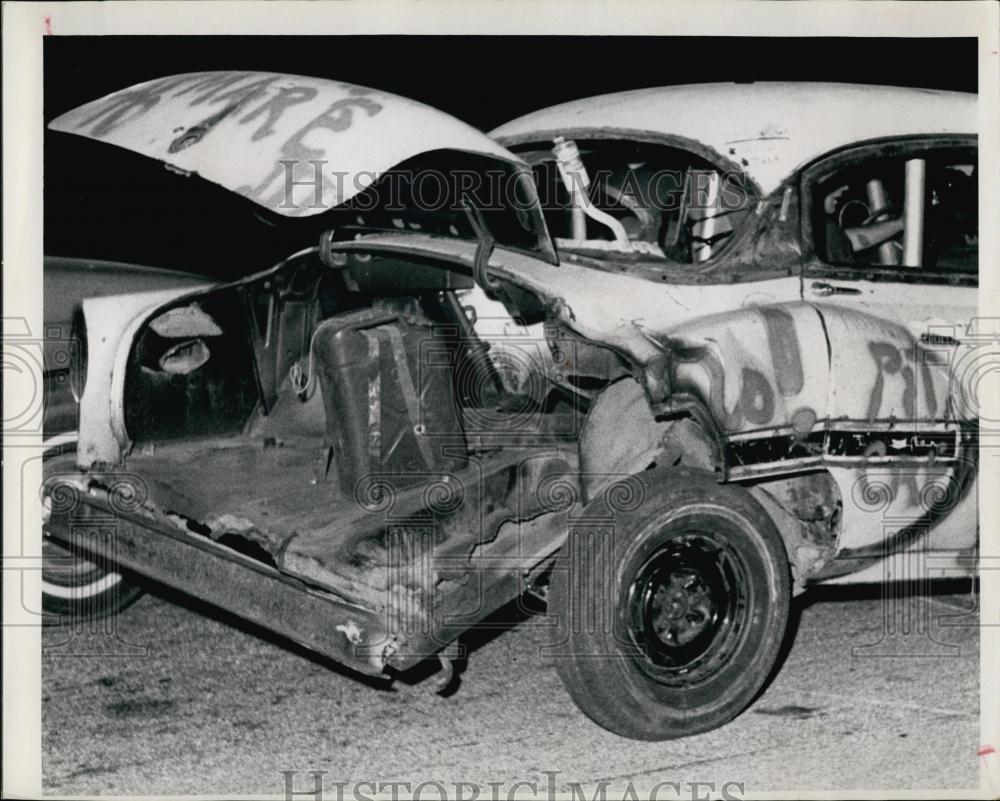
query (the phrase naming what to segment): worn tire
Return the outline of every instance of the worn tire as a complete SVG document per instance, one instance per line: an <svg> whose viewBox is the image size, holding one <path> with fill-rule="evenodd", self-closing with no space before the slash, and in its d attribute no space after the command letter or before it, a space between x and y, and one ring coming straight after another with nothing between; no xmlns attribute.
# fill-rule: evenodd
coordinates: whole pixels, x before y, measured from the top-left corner
<svg viewBox="0 0 1000 801"><path fill-rule="evenodd" d="M775 664L786 629L790 597L789 565L783 542L765 510L742 487L718 484L710 473L682 468L650 470L613 485L587 507L588 525L576 525L556 561L550 593L550 613L555 615L553 651L557 671L577 706L600 726L621 735L638 740L663 740L691 735L719 727L743 711L761 690ZM615 503L615 493L629 501Z"/></svg>
<svg viewBox="0 0 1000 801"><path fill-rule="evenodd" d="M118 613L137 600L143 593L142 588L128 581L110 566L80 553L47 535L43 521L42 562L42 607L44 625L68 625L109 616ZM48 474L47 463L55 457L75 450L76 439L68 435L61 435L44 442L43 469Z"/></svg>

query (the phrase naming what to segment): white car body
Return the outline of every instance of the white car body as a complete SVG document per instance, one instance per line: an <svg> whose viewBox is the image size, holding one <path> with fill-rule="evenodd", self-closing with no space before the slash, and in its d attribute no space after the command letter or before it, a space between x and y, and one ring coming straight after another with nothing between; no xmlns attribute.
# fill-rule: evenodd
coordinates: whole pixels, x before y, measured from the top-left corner
<svg viewBox="0 0 1000 801"><path fill-rule="evenodd" d="M644 740L683 735L720 725L751 703L774 663L791 596L825 582L910 579L908 556L918 555L920 578L976 572L978 410L971 400L983 339L977 326L978 221L975 215L976 99L955 93L831 84L715 84L647 89L576 101L520 117L486 136L440 112L394 95L319 79L261 73L196 73L144 83L64 114L49 127L124 148L221 185L272 216L319 222L381 186L387 170L433 155L503 171L526 204L483 209L466 193L441 229L400 216L386 225L331 226L276 266L257 264L229 283L87 299L83 305L89 347L77 453L68 486L88 489L82 507L120 514L116 550L94 541L86 547L374 675L409 668L457 638L456 618L468 625L551 576L559 604L571 597L559 569L586 590L605 579L566 568L577 525L611 525L616 613L641 654L635 685L691 693L656 721L642 692L584 675L603 660L579 660L562 674L581 707L603 726ZM701 672L720 671L739 690L724 704L702 698ZM688 642L663 641L662 593L672 593ZM618 629L570 650L618 648ZM684 514L716 521L700 530L669 529ZM52 506L51 525L66 534L68 513ZM667 205L655 193L663 177L673 189ZM315 181L317 168L341 177Z"/></svg>

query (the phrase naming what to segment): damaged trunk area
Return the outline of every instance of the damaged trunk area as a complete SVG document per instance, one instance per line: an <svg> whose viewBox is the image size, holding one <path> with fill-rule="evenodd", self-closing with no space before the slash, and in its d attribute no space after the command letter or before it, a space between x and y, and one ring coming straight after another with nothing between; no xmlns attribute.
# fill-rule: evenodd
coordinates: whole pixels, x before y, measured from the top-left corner
<svg viewBox="0 0 1000 801"><path fill-rule="evenodd" d="M241 564L250 563L379 620L383 639L373 663L405 668L440 649L464 628L523 590L560 544L570 507L559 487L577 487L576 434L586 411L580 398L557 387L533 397L510 391L488 356L489 345L478 338L457 293L473 286L467 275L435 262L360 253L336 254L334 267L310 250L261 277L185 299L156 315L136 337L125 377L125 424L131 448L121 467L90 469L90 489L121 497L124 480L140 522ZM372 646L362 616L347 614L328 622L348 643Z"/></svg>

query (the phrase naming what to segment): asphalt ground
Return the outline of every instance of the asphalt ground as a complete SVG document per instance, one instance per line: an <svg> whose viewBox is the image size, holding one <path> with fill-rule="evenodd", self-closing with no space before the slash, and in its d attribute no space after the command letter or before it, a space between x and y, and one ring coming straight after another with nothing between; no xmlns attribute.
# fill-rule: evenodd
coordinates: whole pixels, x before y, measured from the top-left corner
<svg viewBox="0 0 1000 801"><path fill-rule="evenodd" d="M505 798L513 790L544 798L550 788L571 793L575 782L590 800L603 784L609 798L633 790L640 798L659 785L658 798L695 797L709 787L735 797L751 791L978 787L979 678L977 597L966 584L950 584L925 597L887 597L880 586L820 589L795 600L792 630L779 672L756 703L729 725L703 735L660 743L633 742L598 728L573 706L544 652L547 617L507 608L467 635L457 689L445 698L432 692L427 681L387 685L357 677L330 662L221 613L178 603L178 599L147 595L113 621L76 628L47 629L43 636L43 784L46 794L278 794L322 788L324 797L359 800L378 791L440 798L439 784L453 797Z"/></svg>

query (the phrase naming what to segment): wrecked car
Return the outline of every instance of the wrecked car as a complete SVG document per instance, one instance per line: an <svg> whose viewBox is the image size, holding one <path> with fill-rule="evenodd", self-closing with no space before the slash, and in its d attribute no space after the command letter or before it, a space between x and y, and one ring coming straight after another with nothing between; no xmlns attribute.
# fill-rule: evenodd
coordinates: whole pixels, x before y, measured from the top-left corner
<svg viewBox="0 0 1000 801"><path fill-rule="evenodd" d="M77 439L80 366L86 354L80 350L85 341L81 303L85 298L127 293L138 294L176 287L191 288L218 283L198 275L125 262L46 255L43 268L43 316L45 335L43 357L43 452L46 459L74 451ZM69 551L56 539L47 536L42 541L43 567L41 572L43 625L57 625L65 618L102 616L122 609L143 594L140 586L127 582L106 562L89 560L80 553Z"/></svg>
<svg viewBox="0 0 1000 801"><path fill-rule="evenodd" d="M975 413L955 381L975 330L977 248L975 98L956 94L860 86L752 84L669 87L587 99L527 115L485 135L433 109L386 93L321 79L262 73L196 73L159 79L96 100L54 120L51 129L116 146L167 166L172 181L218 184L295 246L273 267L247 258L245 275L213 285L86 299L83 304L77 452L47 460L44 535L116 566L130 580L153 579L248 619L368 675L397 675L436 655L447 682L460 633L524 592L546 597L553 627L549 653L574 702L595 722L629 738L666 740L721 726L751 704L777 663L792 597L817 583L884 578L895 554L916 552L968 570L977 542ZM412 182L387 187L391 173L443 175L443 202L428 204ZM503 193L481 192L487 176L499 179Z"/></svg>

